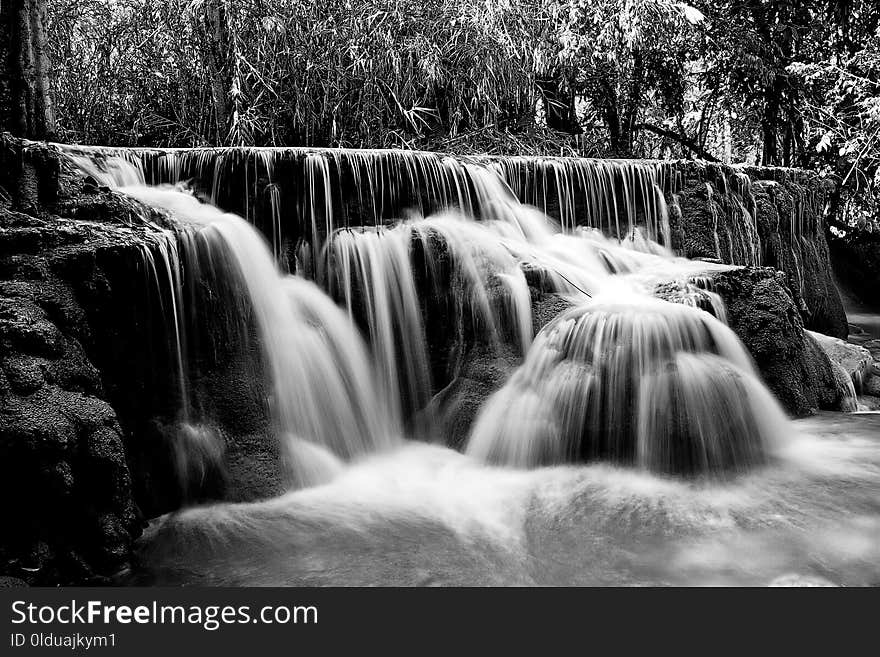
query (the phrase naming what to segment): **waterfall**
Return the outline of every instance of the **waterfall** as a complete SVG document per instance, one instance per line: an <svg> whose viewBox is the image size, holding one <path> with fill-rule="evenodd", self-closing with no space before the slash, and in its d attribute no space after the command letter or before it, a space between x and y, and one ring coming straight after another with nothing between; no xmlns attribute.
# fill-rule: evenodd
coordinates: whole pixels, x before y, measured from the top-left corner
<svg viewBox="0 0 880 657"><path fill-rule="evenodd" d="M179 390L180 416L184 422L190 422L190 393L186 366L185 347L186 343L183 307L183 284L181 278L181 267L177 239L171 231L164 231L155 236L152 244L142 246L141 251L149 286L153 287L160 304L161 315L168 325L166 330L171 339L171 349L174 361L175 376Z"/></svg>
<svg viewBox="0 0 880 657"><path fill-rule="evenodd" d="M731 330L708 313L687 306L633 296L621 299L619 294L608 300L601 297L564 313L540 332L524 363L505 386L489 400L477 420L466 452L486 461L528 467L581 460L604 459L662 472L719 472L730 469L742 470L761 462L787 422L784 413L760 382L747 353Z"/></svg>
<svg viewBox="0 0 880 657"><path fill-rule="evenodd" d="M171 188L123 187L125 193L153 207L167 210L186 227L198 227L206 253L198 252L192 239L180 242L190 250L188 261L193 262L208 261L225 269L225 277L241 281L254 312L272 383L272 403L278 431L283 440L294 482L298 485L312 484L327 479L328 457L316 457L315 449L301 442L315 443L336 457L347 460L391 446L400 432L395 413L389 412L387 401L375 390L366 348L346 315L311 282L280 273L262 236L245 220L202 203L190 195Z"/></svg>
<svg viewBox="0 0 880 657"><path fill-rule="evenodd" d="M177 240L185 262L219 270L221 278L237 281L255 318L271 384L270 403L295 486L331 479L343 463L393 446L418 415L431 407L437 388L435 361L442 360L450 371L464 344L511 345L522 360L505 385L484 403L465 448L472 457L491 463L522 467L577 461L603 460L666 473L712 474L743 470L766 461L787 419L760 380L748 354L724 322L725 309L702 272L724 266L674 257L665 194L677 190L675 171L668 163L537 158L457 158L422 152L279 149L119 150L64 147L71 159L95 180L171 214L179 224ZM532 299L534 294L557 294L573 306L534 335ZM719 256L722 240L733 258L735 240L756 233L755 225L722 235L711 183L706 182ZM748 185L734 174L737 199L733 209L748 224ZM677 280L677 304L652 297L656 285ZM207 203L169 184L188 183ZM177 297L183 297L180 279L173 276ZM187 338L178 330L176 338L184 351ZM198 440L194 451L209 452Z"/></svg>
<svg viewBox="0 0 880 657"><path fill-rule="evenodd" d="M408 240L405 226L385 231L381 229L359 231L343 230L332 234L324 261L327 267L326 276L344 301L350 317L360 314L355 306L362 307L368 329L367 333L374 350L376 366L383 382L385 395L391 400L397 414L403 416L402 404L407 404L410 413L424 407L430 399L430 389L427 347Z"/></svg>
<svg viewBox="0 0 880 657"><path fill-rule="evenodd" d="M56 145L99 182L112 187L138 182L118 177L115 162L121 161L136 167L139 181L151 185L188 183L214 205L240 215L257 225L272 241L273 251L278 252L284 238L311 243L318 250L336 229L395 222L412 210L422 217L454 208L469 217L490 214L502 187L509 196L557 218L566 232L582 225L622 239L637 229L652 241L669 247L671 238L664 194L672 183L669 163L655 161L536 158L454 157L420 151L335 149L279 148L119 149L102 147ZM276 232L278 215L287 218ZM277 189L280 193L273 197L265 189Z"/></svg>
<svg viewBox="0 0 880 657"><path fill-rule="evenodd" d="M649 240L668 245L670 241L668 215L663 193L669 168L662 162L646 161L511 157L498 160L496 166L501 176L511 187L522 202L535 206L544 212L558 217L564 229L572 230L577 226L586 226L598 229L608 235L621 237L631 233L640 223Z"/></svg>

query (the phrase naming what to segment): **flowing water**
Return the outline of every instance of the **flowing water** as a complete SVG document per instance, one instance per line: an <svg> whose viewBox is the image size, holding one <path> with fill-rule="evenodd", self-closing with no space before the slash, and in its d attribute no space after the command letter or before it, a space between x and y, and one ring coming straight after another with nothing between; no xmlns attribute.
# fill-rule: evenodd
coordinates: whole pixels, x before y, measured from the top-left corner
<svg viewBox="0 0 880 657"><path fill-rule="evenodd" d="M683 480L611 465L561 466L528 470L487 467L445 448L414 444L353 466L328 485L294 492L266 502L188 509L153 525L141 545L146 582L169 584L262 585L879 585L880 573L880 414L830 414L793 423L785 446L771 462L731 481Z"/></svg>
<svg viewBox="0 0 880 657"><path fill-rule="evenodd" d="M199 431L187 413L186 334L178 318L187 301L177 267L211 268L243 294L257 327L267 371L269 401L291 493L259 502L190 508L154 521L141 543L141 581L164 583L253 584L880 584L880 415L825 416L792 424L762 382L750 357L731 330L707 272L727 267L672 256L663 187L668 171L661 164L591 163L568 167L515 159L459 163L427 154L299 153L307 190L291 228L285 220L283 190L275 182L287 156L267 149L245 161L243 219L167 184L212 167L210 199L223 196L225 163L241 154L103 152L99 155L80 150L67 153L91 177L172 216L174 247L145 254L155 278L167 278L169 339L175 343L181 401L180 461L220 458L209 432ZM426 413L434 399L438 330L446 345L440 359L453 363L467 345L509 346L520 362L503 386L481 405L463 453L414 440L414 418ZM758 256L746 182L735 177L741 232L717 239L718 247L745 238ZM554 294L571 307L535 332L533 298ZM341 221L335 197L344 163L354 186ZM417 189L408 218L389 223L387 211L404 215L396 199L404 188ZM656 284L677 281L681 304L653 297ZM253 198L268 201L270 223L260 233ZM560 223L546 217L549 187L554 188ZM715 215L716 232L729 223ZM578 201L575 189L593 190Z"/></svg>
<svg viewBox="0 0 880 657"><path fill-rule="evenodd" d="M255 315L270 372L277 431L283 442L293 483L302 486L321 482L335 472L335 461L382 450L394 444L399 436L398 415L386 413L387 402L376 391L365 344L342 311L310 281L280 273L264 239L243 219L202 203L192 196L171 188L153 188L142 186L120 187L127 194L152 206L169 212L182 223L185 237L194 229L200 230L201 249L193 239L182 239L181 243L191 251L190 262L211 261L227 268L227 276L241 280ZM315 448L302 443L317 443L329 453L317 457Z"/></svg>

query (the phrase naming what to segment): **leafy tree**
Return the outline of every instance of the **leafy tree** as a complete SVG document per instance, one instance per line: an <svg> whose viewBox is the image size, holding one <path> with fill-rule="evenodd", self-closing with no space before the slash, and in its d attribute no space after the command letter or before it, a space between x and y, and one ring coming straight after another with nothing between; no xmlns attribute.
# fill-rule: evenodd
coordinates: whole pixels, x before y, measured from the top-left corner
<svg viewBox="0 0 880 657"><path fill-rule="evenodd" d="M848 2L847 13L825 31L825 38L815 57L792 63L787 69L803 88L803 102L800 111L806 141L809 146L809 159L804 163L830 176L836 181L829 214L841 232L880 232L878 194L880 190L880 7L870 2Z"/></svg>
<svg viewBox="0 0 880 657"><path fill-rule="evenodd" d="M695 157L815 168L841 182L833 204L852 217L875 213L876 163L877 3L870 0L692 0L688 3L669 0L53 0L48 6L47 41L52 85L60 139L82 142L171 145L291 145L432 148L437 150L586 154L600 156ZM41 4L35 0L17 0L17 5ZM52 109L49 93L43 106Z"/></svg>
<svg viewBox="0 0 880 657"><path fill-rule="evenodd" d="M697 9L684 3L667 0L567 0L553 4L550 14L557 30L559 68L574 96L584 98L606 127L611 154L628 157L635 155L635 143L639 132L646 129L666 137L678 135L644 120L647 106L651 103L673 113L680 109L684 98L687 66L703 16Z"/></svg>

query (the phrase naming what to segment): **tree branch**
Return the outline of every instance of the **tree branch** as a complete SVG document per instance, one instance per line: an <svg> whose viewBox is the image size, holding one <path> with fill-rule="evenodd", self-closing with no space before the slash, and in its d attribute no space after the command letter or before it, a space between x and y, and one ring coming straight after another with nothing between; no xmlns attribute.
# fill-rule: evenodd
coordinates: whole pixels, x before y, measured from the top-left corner
<svg viewBox="0 0 880 657"><path fill-rule="evenodd" d="M702 159L712 162L719 162L720 160L709 153L703 148L689 138L671 130L647 123L641 123L634 126L634 130L644 130L665 138L675 141L688 149Z"/></svg>

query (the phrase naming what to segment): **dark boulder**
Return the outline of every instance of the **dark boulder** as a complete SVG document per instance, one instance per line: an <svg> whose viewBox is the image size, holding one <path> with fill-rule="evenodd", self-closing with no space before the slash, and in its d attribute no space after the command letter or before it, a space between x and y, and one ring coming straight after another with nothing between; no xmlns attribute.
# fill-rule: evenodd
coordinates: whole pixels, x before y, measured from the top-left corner
<svg viewBox="0 0 880 657"><path fill-rule="evenodd" d="M80 344L66 336L30 301L0 297L0 352L4 353L0 391L0 497L6 522L12 528L0 549L0 563L5 574L38 584L101 582L127 567L131 542L141 531L131 492L131 478L125 452L123 432L113 409L103 400L86 391L78 382L94 380L94 369L83 359ZM31 331L22 330L32 320ZM60 368L65 376L56 376Z"/></svg>
<svg viewBox="0 0 880 657"><path fill-rule="evenodd" d="M488 397L501 388L522 361L519 347L508 341L493 343L471 336L460 348L451 382L434 396L427 410L429 416L436 419L440 429L435 437L451 447L461 449L468 438L472 424ZM532 298L532 323L534 335L559 314L572 307L572 303L560 295L543 291L530 284Z"/></svg>
<svg viewBox="0 0 880 657"><path fill-rule="evenodd" d="M522 357L512 345L502 343L497 345L478 344L470 345L462 355L457 372L451 383L435 395L427 411L439 420L440 434L439 438L446 444L457 449L462 449L466 441L474 420L488 397L503 386L514 370L522 361Z"/></svg>
<svg viewBox="0 0 880 657"><path fill-rule="evenodd" d="M739 267L727 270L706 272L705 276L711 279L713 291L721 297L727 308L727 322L750 353L765 383L790 414L797 417L809 415L820 409L839 410L843 401L831 364L821 347L804 329L803 320L786 285L784 273L768 268ZM658 286L657 296L674 302L679 298L675 293L676 285Z"/></svg>

